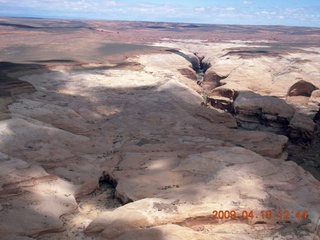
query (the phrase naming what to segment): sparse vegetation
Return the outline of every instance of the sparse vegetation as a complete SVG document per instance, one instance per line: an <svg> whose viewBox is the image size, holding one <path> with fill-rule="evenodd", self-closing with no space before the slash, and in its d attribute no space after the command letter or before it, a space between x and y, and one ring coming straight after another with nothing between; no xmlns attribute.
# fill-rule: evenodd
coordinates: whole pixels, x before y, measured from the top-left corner
<svg viewBox="0 0 320 240"><path fill-rule="evenodd" d="M208 101L209 97L208 98L208 93L204 91L202 94L203 101L203 105L206 106L208 105Z"/></svg>

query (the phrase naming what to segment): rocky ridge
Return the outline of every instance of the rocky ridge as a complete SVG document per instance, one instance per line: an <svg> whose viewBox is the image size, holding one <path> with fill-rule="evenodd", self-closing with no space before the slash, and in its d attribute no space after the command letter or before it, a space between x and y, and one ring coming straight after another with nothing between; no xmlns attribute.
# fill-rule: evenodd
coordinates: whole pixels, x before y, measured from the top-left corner
<svg viewBox="0 0 320 240"><path fill-rule="evenodd" d="M194 67L195 63L191 61L193 70L197 71L201 62L205 62L204 76L200 84L202 88L202 93L205 98L205 103L216 108L228 111L234 115L239 126L247 129L258 130L265 130L287 135L293 141L305 144L311 143L315 137L317 116L318 116L320 103L316 98L319 87L319 58L316 52L307 51L304 49L285 49L290 52L279 51L275 54L274 50L275 46L264 46L258 45L240 47L235 48L225 43L224 49L216 49L219 54L212 54L213 49L210 50L203 46L195 56L200 55L198 65ZM193 52L197 50L190 46L186 46L180 51L186 51ZM170 46L175 47L174 43Z"/></svg>

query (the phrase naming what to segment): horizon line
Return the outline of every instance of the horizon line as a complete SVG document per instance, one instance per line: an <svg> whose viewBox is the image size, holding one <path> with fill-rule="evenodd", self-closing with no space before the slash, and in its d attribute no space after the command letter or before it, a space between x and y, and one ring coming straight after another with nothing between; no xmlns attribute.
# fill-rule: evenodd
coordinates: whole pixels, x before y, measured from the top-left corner
<svg viewBox="0 0 320 240"><path fill-rule="evenodd" d="M174 22L166 21L160 21L138 20L119 20L112 19L90 18L86 18L64 17L57 17L51 16L53 17L22 16L12 16L0 15L0 18L14 18L19 19L17 18L26 19L42 19L55 20L86 21L98 21L119 22L135 22L154 23L158 23L179 24L187 24L208 25L214 25L235 26L249 26L256 27L260 26L267 27L280 27L307 28L313 28L320 29L320 27L314 26L304 26L290 25L278 24L274 25L266 24L239 24L233 23L235 24L227 23L209 23L187 22L182 22L178 21Z"/></svg>

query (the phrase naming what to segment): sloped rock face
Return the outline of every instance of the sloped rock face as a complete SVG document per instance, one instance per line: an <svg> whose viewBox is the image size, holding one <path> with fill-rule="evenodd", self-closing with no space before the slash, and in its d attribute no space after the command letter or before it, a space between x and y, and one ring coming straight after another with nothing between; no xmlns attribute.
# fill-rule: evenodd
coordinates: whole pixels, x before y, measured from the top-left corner
<svg viewBox="0 0 320 240"><path fill-rule="evenodd" d="M295 141L302 142L308 142L312 141L315 137L316 126L315 122L311 119L299 113L295 113L292 118L289 125L288 126L288 131L289 137Z"/></svg>
<svg viewBox="0 0 320 240"><path fill-rule="evenodd" d="M186 68L182 68L184 69L178 69L179 72L184 76L195 81L199 80L198 79L196 74L192 69Z"/></svg>
<svg viewBox="0 0 320 240"><path fill-rule="evenodd" d="M204 91L209 92L214 89L220 86L222 86L221 85L220 81L225 78L218 75L213 71L209 68L205 74L202 82L201 85L203 87Z"/></svg>
<svg viewBox="0 0 320 240"><path fill-rule="evenodd" d="M1 153L0 164L0 192L1 196L0 203L1 208L0 211L0 235L2 239L6 237L15 236L31 236L35 237L45 233L65 231L64 227L59 218L62 215L73 211L77 208L77 204L73 196L74 192L71 189L71 185L67 182L60 179L56 176L48 174L41 166L29 164L21 159L13 158Z"/></svg>
<svg viewBox="0 0 320 240"><path fill-rule="evenodd" d="M23 93L30 93L35 91L34 87L30 84L30 83L13 78L9 77L7 73L5 71L6 67L9 67L5 64L0 62L0 120L10 119L10 113L7 106L15 101L14 100L15 95Z"/></svg>
<svg viewBox="0 0 320 240"><path fill-rule="evenodd" d="M200 64L201 62L199 58L199 57L194 54L187 51L183 51L175 49L169 49L168 51L176 54L182 57L187 61L191 63L191 66L193 70L197 72L200 68Z"/></svg>
<svg viewBox="0 0 320 240"><path fill-rule="evenodd" d="M272 131L280 133L284 133L293 116L295 111L294 108L287 104L284 100L272 97L265 96L261 96L252 92L240 92L238 98L235 100L234 105L235 110L234 111L239 124L243 127L251 129L268 128Z"/></svg>

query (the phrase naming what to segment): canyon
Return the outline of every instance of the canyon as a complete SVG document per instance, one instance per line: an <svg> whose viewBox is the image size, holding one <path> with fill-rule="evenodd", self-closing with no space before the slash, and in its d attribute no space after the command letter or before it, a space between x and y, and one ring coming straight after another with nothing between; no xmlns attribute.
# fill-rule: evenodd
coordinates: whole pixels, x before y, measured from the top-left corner
<svg viewBox="0 0 320 240"><path fill-rule="evenodd" d="M320 239L320 170L319 133L320 79L320 29L278 26L247 26L105 21L83 21L36 19L0 18L0 166L0 238L8 240L103 239L249 239Z"/></svg>

